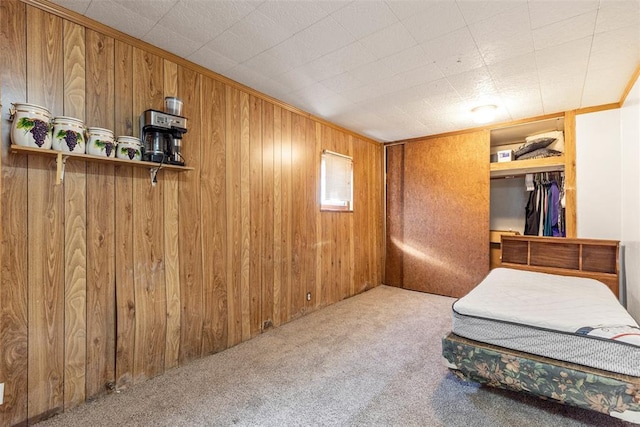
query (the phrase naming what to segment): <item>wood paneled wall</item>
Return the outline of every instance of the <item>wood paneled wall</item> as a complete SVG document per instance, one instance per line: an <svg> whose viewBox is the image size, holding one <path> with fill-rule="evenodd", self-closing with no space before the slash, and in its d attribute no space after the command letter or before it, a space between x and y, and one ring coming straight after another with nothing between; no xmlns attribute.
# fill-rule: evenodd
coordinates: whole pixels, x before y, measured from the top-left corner
<svg viewBox="0 0 640 427"><path fill-rule="evenodd" d="M0 1L0 61L2 110L0 284L0 381L5 384L4 404L0 406L0 425L12 425L41 419L112 390L138 383L179 365L250 339L263 331L380 284L383 258L383 147L217 77L133 42L128 42L16 0ZM151 187L148 169L68 159L63 185L55 185L55 161L48 157L10 153L8 109L12 102L27 102L45 106L54 114L82 118L87 125L113 129L117 135L138 135L138 115L147 108L162 109L165 95L184 99L184 115L190 120L183 151L191 171L162 171L156 185ZM320 152L325 148L354 156L354 213L320 213L318 202Z"/></svg>

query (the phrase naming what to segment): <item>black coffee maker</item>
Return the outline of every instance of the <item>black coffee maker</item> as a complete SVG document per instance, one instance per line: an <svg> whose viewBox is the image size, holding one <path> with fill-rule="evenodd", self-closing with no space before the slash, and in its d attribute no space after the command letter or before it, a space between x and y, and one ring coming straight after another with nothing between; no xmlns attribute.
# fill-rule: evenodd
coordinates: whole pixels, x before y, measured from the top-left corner
<svg viewBox="0 0 640 427"><path fill-rule="evenodd" d="M184 160L181 154L181 149L182 135L187 132L186 118L177 115L151 109L146 111L140 116L141 136L143 148L142 160L147 161L177 165L184 165Z"/></svg>

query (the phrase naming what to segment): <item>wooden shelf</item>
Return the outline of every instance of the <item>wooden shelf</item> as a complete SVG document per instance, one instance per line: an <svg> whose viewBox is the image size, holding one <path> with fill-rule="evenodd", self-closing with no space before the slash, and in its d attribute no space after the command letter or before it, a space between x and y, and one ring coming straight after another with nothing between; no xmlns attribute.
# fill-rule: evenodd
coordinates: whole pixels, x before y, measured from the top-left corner
<svg viewBox="0 0 640 427"><path fill-rule="evenodd" d="M568 275L593 278L604 283L618 296L619 274L619 240L587 239L532 236L511 236L503 235L501 240L502 250L502 266L512 268L543 272L562 275Z"/></svg>
<svg viewBox="0 0 640 427"><path fill-rule="evenodd" d="M507 162L498 162L490 163L490 178L499 178L511 176L518 176L530 173L557 171L563 171L565 167L565 158L564 154L559 156L549 157L536 159L518 160Z"/></svg>
<svg viewBox="0 0 640 427"><path fill-rule="evenodd" d="M165 164L161 164L153 162L130 160L115 158L110 158L85 154L62 152L54 150L20 146L13 144L11 146L11 152L16 153L29 154L56 157L57 167L56 184L62 183L64 176L64 171L65 163L68 158L75 158L81 160L100 163L108 163L118 165L137 167L150 168L152 183L155 183L155 176L159 170L164 169L183 171L193 170L193 167Z"/></svg>

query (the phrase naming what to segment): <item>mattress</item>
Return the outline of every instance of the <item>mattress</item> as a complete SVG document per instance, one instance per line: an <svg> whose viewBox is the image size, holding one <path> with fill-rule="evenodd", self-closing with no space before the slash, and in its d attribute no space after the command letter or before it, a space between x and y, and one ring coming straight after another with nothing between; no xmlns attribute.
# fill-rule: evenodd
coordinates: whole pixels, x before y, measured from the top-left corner
<svg viewBox="0 0 640 427"><path fill-rule="evenodd" d="M483 281L468 294L453 304L453 332L462 337L515 350L613 372L640 377L640 328L606 285L592 279L563 276L504 268L498 268L491 271Z"/></svg>

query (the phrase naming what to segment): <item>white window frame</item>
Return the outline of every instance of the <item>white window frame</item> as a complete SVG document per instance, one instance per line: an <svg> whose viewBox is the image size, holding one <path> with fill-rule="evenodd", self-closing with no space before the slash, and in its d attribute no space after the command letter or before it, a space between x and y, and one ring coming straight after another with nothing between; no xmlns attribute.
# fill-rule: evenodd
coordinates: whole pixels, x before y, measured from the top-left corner
<svg viewBox="0 0 640 427"><path fill-rule="evenodd" d="M339 153L323 149L321 157L320 210L326 211L353 212L353 161L352 157Z"/></svg>

